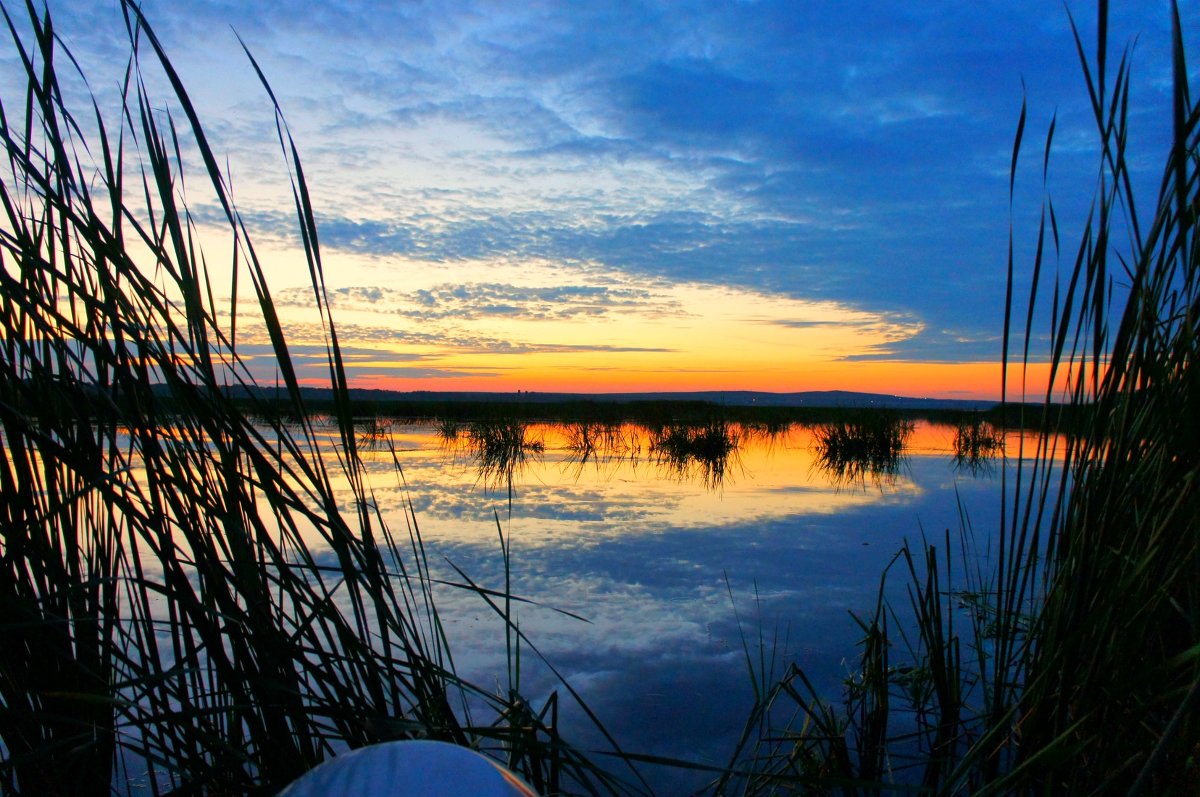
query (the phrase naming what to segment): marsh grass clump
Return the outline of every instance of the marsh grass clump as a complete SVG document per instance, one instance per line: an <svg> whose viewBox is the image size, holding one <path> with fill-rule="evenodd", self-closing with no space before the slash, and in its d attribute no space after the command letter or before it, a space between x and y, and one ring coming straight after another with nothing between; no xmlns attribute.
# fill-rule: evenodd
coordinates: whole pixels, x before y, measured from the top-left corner
<svg viewBox="0 0 1200 797"><path fill-rule="evenodd" d="M370 450L383 447L390 441L394 425L393 420L373 415L365 418L356 419L355 424L358 437L358 443L361 448Z"/></svg>
<svg viewBox="0 0 1200 797"><path fill-rule="evenodd" d="M1004 453L1004 434L990 423L976 415L970 415L959 420L955 430L953 442L953 461L956 468L976 475L988 469L996 458Z"/></svg>
<svg viewBox="0 0 1200 797"><path fill-rule="evenodd" d="M625 462L636 466L641 459L643 450L641 439L645 430L635 424L617 421L574 420L564 422L561 427L564 447L567 453L566 466L575 469L577 478L589 464L598 469L609 464Z"/></svg>
<svg viewBox="0 0 1200 797"><path fill-rule="evenodd" d="M891 411L881 410L864 410L849 417L820 424L814 428L814 439L819 467L839 481L860 482L869 477L875 479L893 477L899 472L906 442L914 427L912 422Z"/></svg>
<svg viewBox="0 0 1200 797"><path fill-rule="evenodd" d="M708 489L718 489L724 482L731 468L739 464L740 436L738 427L723 420L715 419L701 424L671 423L651 432L650 453L657 464L679 479L698 478Z"/></svg>
<svg viewBox="0 0 1200 797"><path fill-rule="evenodd" d="M482 483L489 487L506 486L511 494L515 476L521 472L529 462L539 460L545 452L544 440L529 438L529 424L515 416L474 420L466 428L466 445L471 454Z"/></svg>
<svg viewBox="0 0 1200 797"><path fill-rule="evenodd" d="M461 420L453 417L441 417L436 420L435 427L435 434L443 451L452 455L457 454L463 444L465 425Z"/></svg>
<svg viewBox="0 0 1200 797"><path fill-rule="evenodd" d="M603 425L598 422L590 421L575 421L563 424L564 445L570 455L572 460L583 466L596 459L604 449L603 430Z"/></svg>

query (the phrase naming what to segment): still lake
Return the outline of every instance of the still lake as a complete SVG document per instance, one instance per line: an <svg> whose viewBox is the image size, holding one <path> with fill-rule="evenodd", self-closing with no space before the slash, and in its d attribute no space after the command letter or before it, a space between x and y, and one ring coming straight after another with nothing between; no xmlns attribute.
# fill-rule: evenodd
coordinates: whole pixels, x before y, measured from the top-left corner
<svg viewBox="0 0 1200 797"><path fill-rule="evenodd" d="M977 548L985 557L998 528L1002 459L968 470L953 460L954 427L918 421L908 437L903 456L892 473L841 474L823 466L812 430L795 425L771 432L731 426L736 445L719 473L699 462L667 461L653 453L638 426L608 427L607 447L580 444L580 428L548 423L525 427L526 458L508 475L490 463L461 435L453 440L431 424L374 424L362 438L374 499L394 533L406 529L409 501L436 576L461 582L451 563L483 587L500 590L506 585L501 533L509 546L511 591L537 604L514 605L521 629L586 702L626 750L720 766L727 763L754 699L744 639L757 663L761 639L779 672L796 662L829 699L839 699L841 682L855 666L860 631L849 614L871 612L882 573L906 539L918 544L923 534L941 547L947 528L956 548L963 515L969 518ZM459 674L484 685L508 688L504 624L479 596L448 586L437 593ZM537 708L558 684L533 652L523 647L521 691ZM562 688L560 726L566 738L596 749L606 746ZM686 793L707 780L702 773L646 773L661 793ZM902 604L904 579L896 572L894 596Z"/></svg>

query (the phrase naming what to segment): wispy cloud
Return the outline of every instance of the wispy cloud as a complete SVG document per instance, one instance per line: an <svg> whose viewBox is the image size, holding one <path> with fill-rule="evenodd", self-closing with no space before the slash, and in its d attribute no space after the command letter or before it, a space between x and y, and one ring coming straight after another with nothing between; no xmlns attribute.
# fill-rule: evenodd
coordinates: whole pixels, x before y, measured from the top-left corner
<svg viewBox="0 0 1200 797"><path fill-rule="evenodd" d="M410 319L426 321L451 319L461 321L493 317L514 320L564 320L582 317L601 318L616 312L638 312L647 317L683 314L683 310L676 301L643 289L597 285L575 285L528 287L496 283L468 283L464 284L441 284L413 291L381 287L342 287L331 289L327 295L330 306L338 310L356 310L400 316ZM311 291L303 288L282 290L275 299L280 306L306 306L312 302Z"/></svg>
<svg viewBox="0 0 1200 797"><path fill-rule="evenodd" d="M671 353L679 350L671 347L577 343L558 343L514 340L443 330L434 332L375 325L338 323L337 328L340 338L358 342L356 346L340 345L339 350L347 362L373 360L424 362L440 359L447 353L468 354L493 354L648 353ZM323 329L317 324L292 322L287 325L289 355L298 360L327 363L329 354ZM272 357L272 350L265 332L261 327L248 325L244 315L240 323L237 351L245 358ZM280 307L290 306L281 302Z"/></svg>
<svg viewBox="0 0 1200 797"><path fill-rule="evenodd" d="M1050 180L1063 236L1076 231L1086 211L1095 152L1086 144L1091 121L1066 15L1039 2L811 5L785 2L610 5L602 2L500 6L468 0L426 5L351 2L232 4L218 0L151 0L144 8L182 70L222 152L228 152L240 201L255 231L294 238L288 191L264 188L281 178L272 115L229 27L239 31L271 79L299 143L316 201L323 245L330 251L435 264L535 259L557 263L569 284L587 286L587 270L597 267L639 279L701 283L917 318L922 330L889 349L889 356L919 359L994 356L993 334L1000 323L1008 220L1007 170L1016 118L1025 90L1032 134L1057 112L1058 134ZM1167 15L1150 5L1114 7L1110 33L1119 45L1135 34L1133 117L1140 125L1131 147L1132 179L1151 192L1160 177L1143 152L1160 150L1170 135L1164 89L1169 76ZM612 306L479 290L464 298L430 285L428 313L551 319L611 311ZM87 62L119 73L124 32L112 11L81 0L59 0L70 11L61 32ZM1022 265L1043 197L1038 168L1022 174L1014 219ZM1086 41L1094 24L1084 9L1075 11ZM474 284L500 285L481 270ZM109 93L116 78L96 82Z"/></svg>

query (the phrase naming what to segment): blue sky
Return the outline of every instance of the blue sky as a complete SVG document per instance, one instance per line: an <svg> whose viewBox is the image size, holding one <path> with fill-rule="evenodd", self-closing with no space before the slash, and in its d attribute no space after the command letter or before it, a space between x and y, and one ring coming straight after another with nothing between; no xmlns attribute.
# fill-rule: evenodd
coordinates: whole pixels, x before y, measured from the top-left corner
<svg viewBox="0 0 1200 797"><path fill-rule="evenodd" d="M725 339L746 332L743 347L824 351L822 363L905 364L995 362L999 354L1009 213L1008 168L1022 98L1029 106L1027 146L1014 209L1019 258L1027 261L1042 200L1040 149L1051 117L1059 119L1049 177L1069 258L1096 179L1092 123L1066 8L1074 14L1090 54L1096 30L1091 4L1042 2L902 3L685 2L679 3L275 3L147 0L144 12L171 54L229 168L241 209L259 236L283 251L296 246L288 189L270 108L234 33L258 58L283 107L312 184L338 312L375 352L389 338L392 361L379 356L361 375L379 385L387 374L416 389L431 375L470 374L501 387L510 360L454 360L445 352L579 351L585 359L545 359L545 368L700 373L695 353L669 333L673 318L691 317L702 330L706 312ZM1135 178L1149 190L1157 185L1169 130L1169 5L1163 2L1113 3L1110 38L1116 52L1133 40ZM60 32L87 69L92 90L103 98L117 84L127 48L116 2L51 3ZM307 281L303 268L279 265L271 280L284 297ZM862 344L834 348L805 334L839 325ZM772 376L781 389L805 389L805 379L783 375L820 369L800 359ZM737 370L714 368L687 385L736 388ZM640 359L597 358L641 349Z"/></svg>

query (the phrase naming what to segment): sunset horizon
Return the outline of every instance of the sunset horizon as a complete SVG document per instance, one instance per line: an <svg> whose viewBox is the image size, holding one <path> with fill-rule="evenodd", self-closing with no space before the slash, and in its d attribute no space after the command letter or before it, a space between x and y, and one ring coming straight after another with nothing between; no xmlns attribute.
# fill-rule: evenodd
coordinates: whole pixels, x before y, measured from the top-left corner
<svg viewBox="0 0 1200 797"><path fill-rule="evenodd" d="M636 394L755 393L782 395L805 393L859 393L919 399L982 401L1000 402L999 364L982 363L945 365L944 383L931 377L928 371L918 370L901 380L857 384L851 379L839 379L835 376L826 381L805 381L802 376L783 384L762 383L749 374L743 381L720 381L706 379L702 374L688 375L675 382L655 378L650 374L622 371L615 379L597 375L591 378L527 375L521 371L514 371L501 376L432 378L416 380L366 374L349 377L348 388L405 393L427 393L438 394L471 393L510 395L536 393L602 396ZM996 387L972 390L961 386L965 383L957 377L965 371L969 373L975 367L996 373ZM304 387L327 388L330 384L328 378L310 377L299 382ZM893 363L897 370L912 371L912 363ZM1041 400L1044 395L1028 395L1029 401ZM269 387L271 382L261 381L260 386Z"/></svg>
<svg viewBox="0 0 1200 797"><path fill-rule="evenodd" d="M564 391L841 390L950 398L999 400L1010 244L1014 302L1024 307L1030 288L1040 210L1053 201L1057 235L1071 241L1086 221L1096 150L1085 142L1093 125L1067 14L1033 3L1013 5L1002 14L960 6L924 9L873 8L866 14L762 3L666 10L648 4L616 13L604 4L520 9L451 3L437 8L330 4L303 21L284 7L156 0L141 7L190 94L216 157L226 163L231 196L255 249L303 384L327 381L325 332L316 306L275 117L242 44L263 70L301 160L319 240L326 295L351 385L398 390ZM249 279L234 280L224 210L199 184L180 185L203 250L214 302L238 314L236 342L258 382L276 379ZM100 113L116 131L126 34L115 0L108 4L62 2L57 30L85 70ZM1134 70L1131 115L1148 152L1170 138L1168 91L1161 69ZM1124 8L1110 21L1110 35L1138 34L1134 57L1158 65L1170 39L1163 15ZM1044 375L1052 308L1044 292L1031 324L1029 392ZM1044 274L1066 268L1075 256L1046 240ZM1134 187L1156 187L1161 173L1131 156ZM1023 111L1025 146L1009 194L1014 142ZM1094 35L1094 8L1075 18L1085 39ZM143 76L151 95L168 91L154 72ZM184 142L183 166L200 167L198 151ZM1042 150L1052 121L1055 129L1044 181ZM9 70L0 87L10 92L20 75ZM1009 394L1019 389L1021 374L1009 373Z"/></svg>

